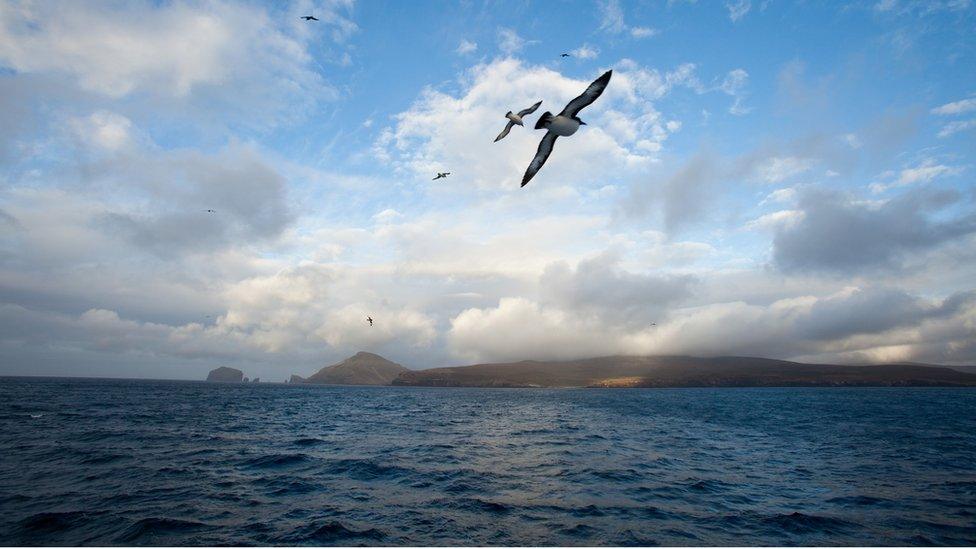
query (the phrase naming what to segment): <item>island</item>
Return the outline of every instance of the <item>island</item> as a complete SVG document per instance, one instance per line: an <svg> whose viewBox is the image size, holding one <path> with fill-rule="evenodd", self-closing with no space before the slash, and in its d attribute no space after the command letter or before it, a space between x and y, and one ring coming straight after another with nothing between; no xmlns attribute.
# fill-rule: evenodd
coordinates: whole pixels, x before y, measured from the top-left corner
<svg viewBox="0 0 976 549"><path fill-rule="evenodd" d="M362 351L338 363L323 368L309 377L304 379L294 374L289 381L295 383L340 385L391 385L394 379L410 370L397 363L388 360L376 354Z"/></svg>
<svg viewBox="0 0 976 549"><path fill-rule="evenodd" d="M392 381L396 386L480 387L558 387L623 388L672 387L784 387L799 386L820 387L869 386L976 386L976 374L940 366L911 364L851 365L809 364L780 360L750 357L630 356L612 356L578 360L558 361L525 361L510 363L495 363L421 370L408 370Z"/></svg>
<svg viewBox="0 0 976 549"><path fill-rule="evenodd" d="M243 382L245 378L242 371L234 368L226 367L221 366L210 371L205 381L212 382L239 383Z"/></svg>

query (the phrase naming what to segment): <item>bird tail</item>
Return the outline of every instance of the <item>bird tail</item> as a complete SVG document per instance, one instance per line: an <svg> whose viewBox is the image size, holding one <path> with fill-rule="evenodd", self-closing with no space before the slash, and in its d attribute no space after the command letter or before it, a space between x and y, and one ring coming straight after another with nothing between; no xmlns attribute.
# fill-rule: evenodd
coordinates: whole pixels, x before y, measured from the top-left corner
<svg viewBox="0 0 976 549"><path fill-rule="evenodd" d="M545 111L538 120L535 125L535 129L540 129L547 128L549 125L553 116L549 111Z"/></svg>

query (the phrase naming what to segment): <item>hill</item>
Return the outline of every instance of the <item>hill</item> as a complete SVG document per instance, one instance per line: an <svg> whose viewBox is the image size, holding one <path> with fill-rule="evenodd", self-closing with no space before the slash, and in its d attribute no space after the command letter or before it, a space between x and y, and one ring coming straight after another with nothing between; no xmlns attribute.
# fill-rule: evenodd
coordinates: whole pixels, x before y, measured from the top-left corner
<svg viewBox="0 0 976 549"><path fill-rule="evenodd" d="M404 367L375 354L366 352L359 352L353 356L333 365L325 367L303 381L304 383L319 384L352 385L388 385L401 374L409 371Z"/></svg>
<svg viewBox="0 0 976 549"><path fill-rule="evenodd" d="M640 357L636 356L615 356L579 360L542 362L528 361L441 368L417 371L405 371L393 381L393 385L472 387L719 387L784 386L976 386L976 374L965 373L947 367L900 364L853 366L802 363L751 357L718 357L710 358L679 356Z"/></svg>

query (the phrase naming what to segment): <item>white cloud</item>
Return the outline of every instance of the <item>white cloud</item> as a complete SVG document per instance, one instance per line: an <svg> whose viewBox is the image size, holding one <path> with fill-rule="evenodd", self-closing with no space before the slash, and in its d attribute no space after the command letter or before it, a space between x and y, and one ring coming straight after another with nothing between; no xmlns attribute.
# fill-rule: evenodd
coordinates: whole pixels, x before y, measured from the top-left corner
<svg viewBox="0 0 976 549"><path fill-rule="evenodd" d="M726 2L725 5L729 13L729 18L734 24L744 17L751 9L751 0L735 0Z"/></svg>
<svg viewBox="0 0 976 549"><path fill-rule="evenodd" d="M719 87L719 89L728 95L733 97L734 101L728 110L731 114L739 116L747 114L753 109L744 107L742 103L745 95L745 88L748 82L748 73L744 70L740 68L729 72Z"/></svg>
<svg viewBox="0 0 976 549"><path fill-rule="evenodd" d="M815 163L813 159L794 157L790 156L784 157L776 157L774 156L766 159L756 165L754 172L754 177L766 183L778 183L784 181L807 171L812 168Z"/></svg>
<svg viewBox="0 0 976 549"><path fill-rule="evenodd" d="M638 26L632 27L627 24L619 0L601 0L599 4L601 19L600 30L613 34L620 34L627 33L633 38L639 39L651 37L657 35L659 31L655 29L643 26Z"/></svg>
<svg viewBox="0 0 976 549"><path fill-rule="evenodd" d="M459 55L466 55L472 53L477 50L478 46L476 42L470 41L466 39L462 39L455 51Z"/></svg>
<svg viewBox="0 0 976 549"><path fill-rule="evenodd" d="M570 52L575 58L587 60L590 59L595 59L599 54L599 50L587 44L583 44L583 45L576 49Z"/></svg>
<svg viewBox="0 0 976 549"><path fill-rule="evenodd" d="M71 118L68 122L77 139L84 143L93 145L101 150L110 151L118 151L129 147L133 144L132 123L127 117L111 112L102 110L85 117L79 117Z"/></svg>
<svg viewBox="0 0 976 549"><path fill-rule="evenodd" d="M974 97L948 103L932 109L931 112L938 115L957 115L976 110L976 97Z"/></svg>
<svg viewBox="0 0 976 549"><path fill-rule="evenodd" d="M538 43L538 40L526 40L517 34L513 29L507 28L500 28L498 31L498 45L500 50L506 55L513 55L521 51L526 46Z"/></svg>
<svg viewBox="0 0 976 549"><path fill-rule="evenodd" d="M955 166L950 166L938 163L935 159L928 158L916 166L903 169L896 173L888 172L883 176L890 181L885 183L879 182L871 184L870 189L876 193L882 192L893 188L911 185L918 183L927 183L939 177L957 175L963 171L963 167Z"/></svg>
<svg viewBox="0 0 976 549"><path fill-rule="evenodd" d="M770 203L791 203L795 201L797 194L796 189L791 187L778 189L770 193L760 202L760 206Z"/></svg>
<svg viewBox="0 0 976 549"><path fill-rule="evenodd" d="M202 5L180 3L153 5L144 4L72 3L58 5L47 3L4 3L0 8L0 62L18 72L63 74L76 81L82 89L117 99L136 92L184 97L201 87L221 87L240 88L244 82L286 78L308 90L324 86L316 73L307 67L312 61L302 38L277 25L266 13L248 5L215 1ZM356 27L336 13L334 19L343 30Z"/></svg>
<svg viewBox="0 0 976 549"><path fill-rule="evenodd" d="M516 59L497 59L489 63L475 66L461 80L464 89L457 96L427 89L408 111L396 115L396 124L382 132L374 147L378 157L425 180L437 171L452 171L454 180L484 188L516 188L541 136L530 130L532 121L523 128L515 128L505 140L491 147L491 139L503 125L505 111L527 106L540 99L545 101L539 111L558 111L590 83L591 79L577 80L565 77L545 67L526 65ZM619 63L605 94L580 116L590 124L571 139L560 140L550 160L532 184L585 184L601 187L651 161L653 153L668 136L667 123L651 103L678 85L695 85L693 66L681 66L675 71L664 74L629 63Z"/></svg>
<svg viewBox="0 0 976 549"><path fill-rule="evenodd" d="M938 138L945 138L955 134L961 132L976 128L976 118L973 119L956 121L948 123L942 127L938 133Z"/></svg>
<svg viewBox="0 0 976 549"><path fill-rule="evenodd" d="M644 38L656 36L659 32L658 30L646 27L631 27L630 32L631 36L635 38Z"/></svg>
<svg viewBox="0 0 976 549"><path fill-rule="evenodd" d="M745 228L749 230L774 230L783 227L788 227L794 225L803 219L804 213L798 210L782 210L763 215L746 223Z"/></svg>

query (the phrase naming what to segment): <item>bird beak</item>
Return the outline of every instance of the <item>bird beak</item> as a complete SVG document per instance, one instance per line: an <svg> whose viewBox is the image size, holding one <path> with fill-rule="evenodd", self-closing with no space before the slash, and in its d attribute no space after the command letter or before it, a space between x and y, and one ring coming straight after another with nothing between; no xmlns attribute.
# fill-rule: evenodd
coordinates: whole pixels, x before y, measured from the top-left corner
<svg viewBox="0 0 976 549"><path fill-rule="evenodd" d="M580 125L586 125L588 124L582 121L580 121Z"/></svg>

